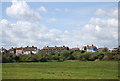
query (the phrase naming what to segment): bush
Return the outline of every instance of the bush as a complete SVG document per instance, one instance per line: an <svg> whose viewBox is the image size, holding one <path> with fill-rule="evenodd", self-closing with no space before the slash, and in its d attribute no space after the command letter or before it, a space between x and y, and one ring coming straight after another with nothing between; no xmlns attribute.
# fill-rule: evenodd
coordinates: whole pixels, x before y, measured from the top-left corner
<svg viewBox="0 0 120 81"><path fill-rule="evenodd" d="M10 57L7 57L3 56L2 59L3 64L4 63L9 62L13 62L8 58Z"/></svg>
<svg viewBox="0 0 120 81"><path fill-rule="evenodd" d="M80 50L81 53L85 53L85 50Z"/></svg>
<svg viewBox="0 0 120 81"><path fill-rule="evenodd" d="M42 54L44 53L32 55L21 55L17 56L13 54L7 54L2 56L2 62L29 62L27 61L32 62L40 62L38 61L42 62L46 62L50 60L64 61L65 60L74 60L89 61L95 61L96 59L103 60L111 60L120 61L120 53L118 52L85 52L83 51L77 52L65 50L64 51L57 53L53 52L49 53Z"/></svg>
<svg viewBox="0 0 120 81"><path fill-rule="evenodd" d="M77 52L73 52L72 57L73 55L74 60L79 60L81 53Z"/></svg>
<svg viewBox="0 0 120 81"><path fill-rule="evenodd" d="M62 50L64 51L60 52L60 59L63 60L67 60L70 55L70 51L66 50Z"/></svg>
<svg viewBox="0 0 120 81"><path fill-rule="evenodd" d="M120 54L117 52L106 52L104 57L103 60L109 60L120 61Z"/></svg>
<svg viewBox="0 0 120 81"><path fill-rule="evenodd" d="M83 54L80 54L79 59L79 60L84 61L96 61L94 60L98 59L98 55L100 55L96 52L87 52Z"/></svg>
<svg viewBox="0 0 120 81"><path fill-rule="evenodd" d="M20 57L19 56L15 56L14 59L16 62L20 61Z"/></svg>
<svg viewBox="0 0 120 81"><path fill-rule="evenodd" d="M55 55L52 55L51 58L51 60L59 60L59 56Z"/></svg>
<svg viewBox="0 0 120 81"><path fill-rule="evenodd" d="M19 55L19 59L20 57L19 61L25 62L28 61L32 61L30 60L31 56L32 55Z"/></svg>

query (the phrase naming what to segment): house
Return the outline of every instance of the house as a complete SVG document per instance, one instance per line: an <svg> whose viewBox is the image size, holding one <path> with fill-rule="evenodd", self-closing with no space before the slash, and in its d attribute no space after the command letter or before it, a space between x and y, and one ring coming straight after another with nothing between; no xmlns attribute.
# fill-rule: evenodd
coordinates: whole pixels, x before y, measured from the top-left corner
<svg viewBox="0 0 120 81"><path fill-rule="evenodd" d="M18 55L23 54L36 54L37 48L38 47L31 46L33 47L26 46L28 47L22 47L16 48L18 47L14 48L13 47L7 51L9 51L9 53Z"/></svg>
<svg viewBox="0 0 120 81"><path fill-rule="evenodd" d="M54 52L58 53L64 50L69 50L69 47L64 46L60 47L54 46L56 47L52 47L46 46L48 47L42 47L44 48L40 50L40 53L47 53Z"/></svg>
<svg viewBox="0 0 120 81"><path fill-rule="evenodd" d="M32 46L32 47L27 46L27 47L24 48L23 54L36 54L37 52L37 47Z"/></svg>
<svg viewBox="0 0 120 81"><path fill-rule="evenodd" d="M98 52L107 52L108 50L108 48L98 48Z"/></svg>
<svg viewBox="0 0 120 81"><path fill-rule="evenodd" d="M15 48L11 47L8 51L9 54L17 54L15 55L23 54L23 48L21 47L17 48L16 46Z"/></svg>
<svg viewBox="0 0 120 81"><path fill-rule="evenodd" d="M2 47L1 49L0 47L0 55L4 55L8 52L7 51L6 49Z"/></svg>
<svg viewBox="0 0 120 81"><path fill-rule="evenodd" d="M72 48L69 50L76 51L80 51L80 49L78 48Z"/></svg>
<svg viewBox="0 0 120 81"><path fill-rule="evenodd" d="M16 52L15 51L16 55L18 55L23 54L24 48L22 47L18 48L15 48Z"/></svg>
<svg viewBox="0 0 120 81"><path fill-rule="evenodd" d="M92 46L91 46L88 45L83 47L81 48L87 52L97 52L98 51L97 47L92 44Z"/></svg>
<svg viewBox="0 0 120 81"><path fill-rule="evenodd" d="M11 47L8 51L8 53L12 54L16 54L16 48Z"/></svg>
<svg viewBox="0 0 120 81"><path fill-rule="evenodd" d="M110 51L115 52L120 52L120 44L117 48L114 48Z"/></svg>

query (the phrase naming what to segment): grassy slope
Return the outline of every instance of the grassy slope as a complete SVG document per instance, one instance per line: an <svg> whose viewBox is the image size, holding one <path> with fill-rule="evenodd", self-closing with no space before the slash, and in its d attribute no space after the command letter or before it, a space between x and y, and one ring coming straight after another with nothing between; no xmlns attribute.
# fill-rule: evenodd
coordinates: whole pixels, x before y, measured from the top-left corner
<svg viewBox="0 0 120 81"><path fill-rule="evenodd" d="M101 61L97 62L43 62L27 63L4 63L3 66L3 79L101 79L99 78L104 79L118 79L118 62L112 61Z"/></svg>

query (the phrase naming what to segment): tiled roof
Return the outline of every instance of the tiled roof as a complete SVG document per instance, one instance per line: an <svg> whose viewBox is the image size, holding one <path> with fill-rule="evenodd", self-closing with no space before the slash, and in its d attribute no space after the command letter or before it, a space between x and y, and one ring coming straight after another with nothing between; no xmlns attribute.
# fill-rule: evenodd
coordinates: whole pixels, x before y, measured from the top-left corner
<svg viewBox="0 0 120 81"><path fill-rule="evenodd" d="M32 51L30 50L34 51L37 50L37 47L25 47L24 50L27 51Z"/></svg>
<svg viewBox="0 0 120 81"><path fill-rule="evenodd" d="M70 50L79 50L79 48L73 48Z"/></svg>
<svg viewBox="0 0 120 81"><path fill-rule="evenodd" d="M54 49L67 49L69 47L58 47L54 46L56 47L43 47L43 50L47 50Z"/></svg>
<svg viewBox="0 0 120 81"><path fill-rule="evenodd" d="M85 48L89 49L92 48L96 48L96 46L88 46Z"/></svg>
<svg viewBox="0 0 120 81"><path fill-rule="evenodd" d="M86 45L88 46L83 46L82 49L86 48L87 49L93 48L97 48L97 47L93 45L92 46Z"/></svg>
<svg viewBox="0 0 120 81"><path fill-rule="evenodd" d="M9 51L18 50L31 51L37 50L37 47L31 46L33 47L27 47L29 46L25 47L13 48L9 49Z"/></svg>

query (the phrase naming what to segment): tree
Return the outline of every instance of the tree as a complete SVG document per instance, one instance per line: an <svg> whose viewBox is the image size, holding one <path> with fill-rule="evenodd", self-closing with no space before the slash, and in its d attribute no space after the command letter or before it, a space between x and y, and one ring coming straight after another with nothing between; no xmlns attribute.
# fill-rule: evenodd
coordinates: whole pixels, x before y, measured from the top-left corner
<svg viewBox="0 0 120 81"><path fill-rule="evenodd" d="M66 58L70 56L70 52L68 50L64 50L62 51L60 57L61 55L64 59L68 59Z"/></svg>

